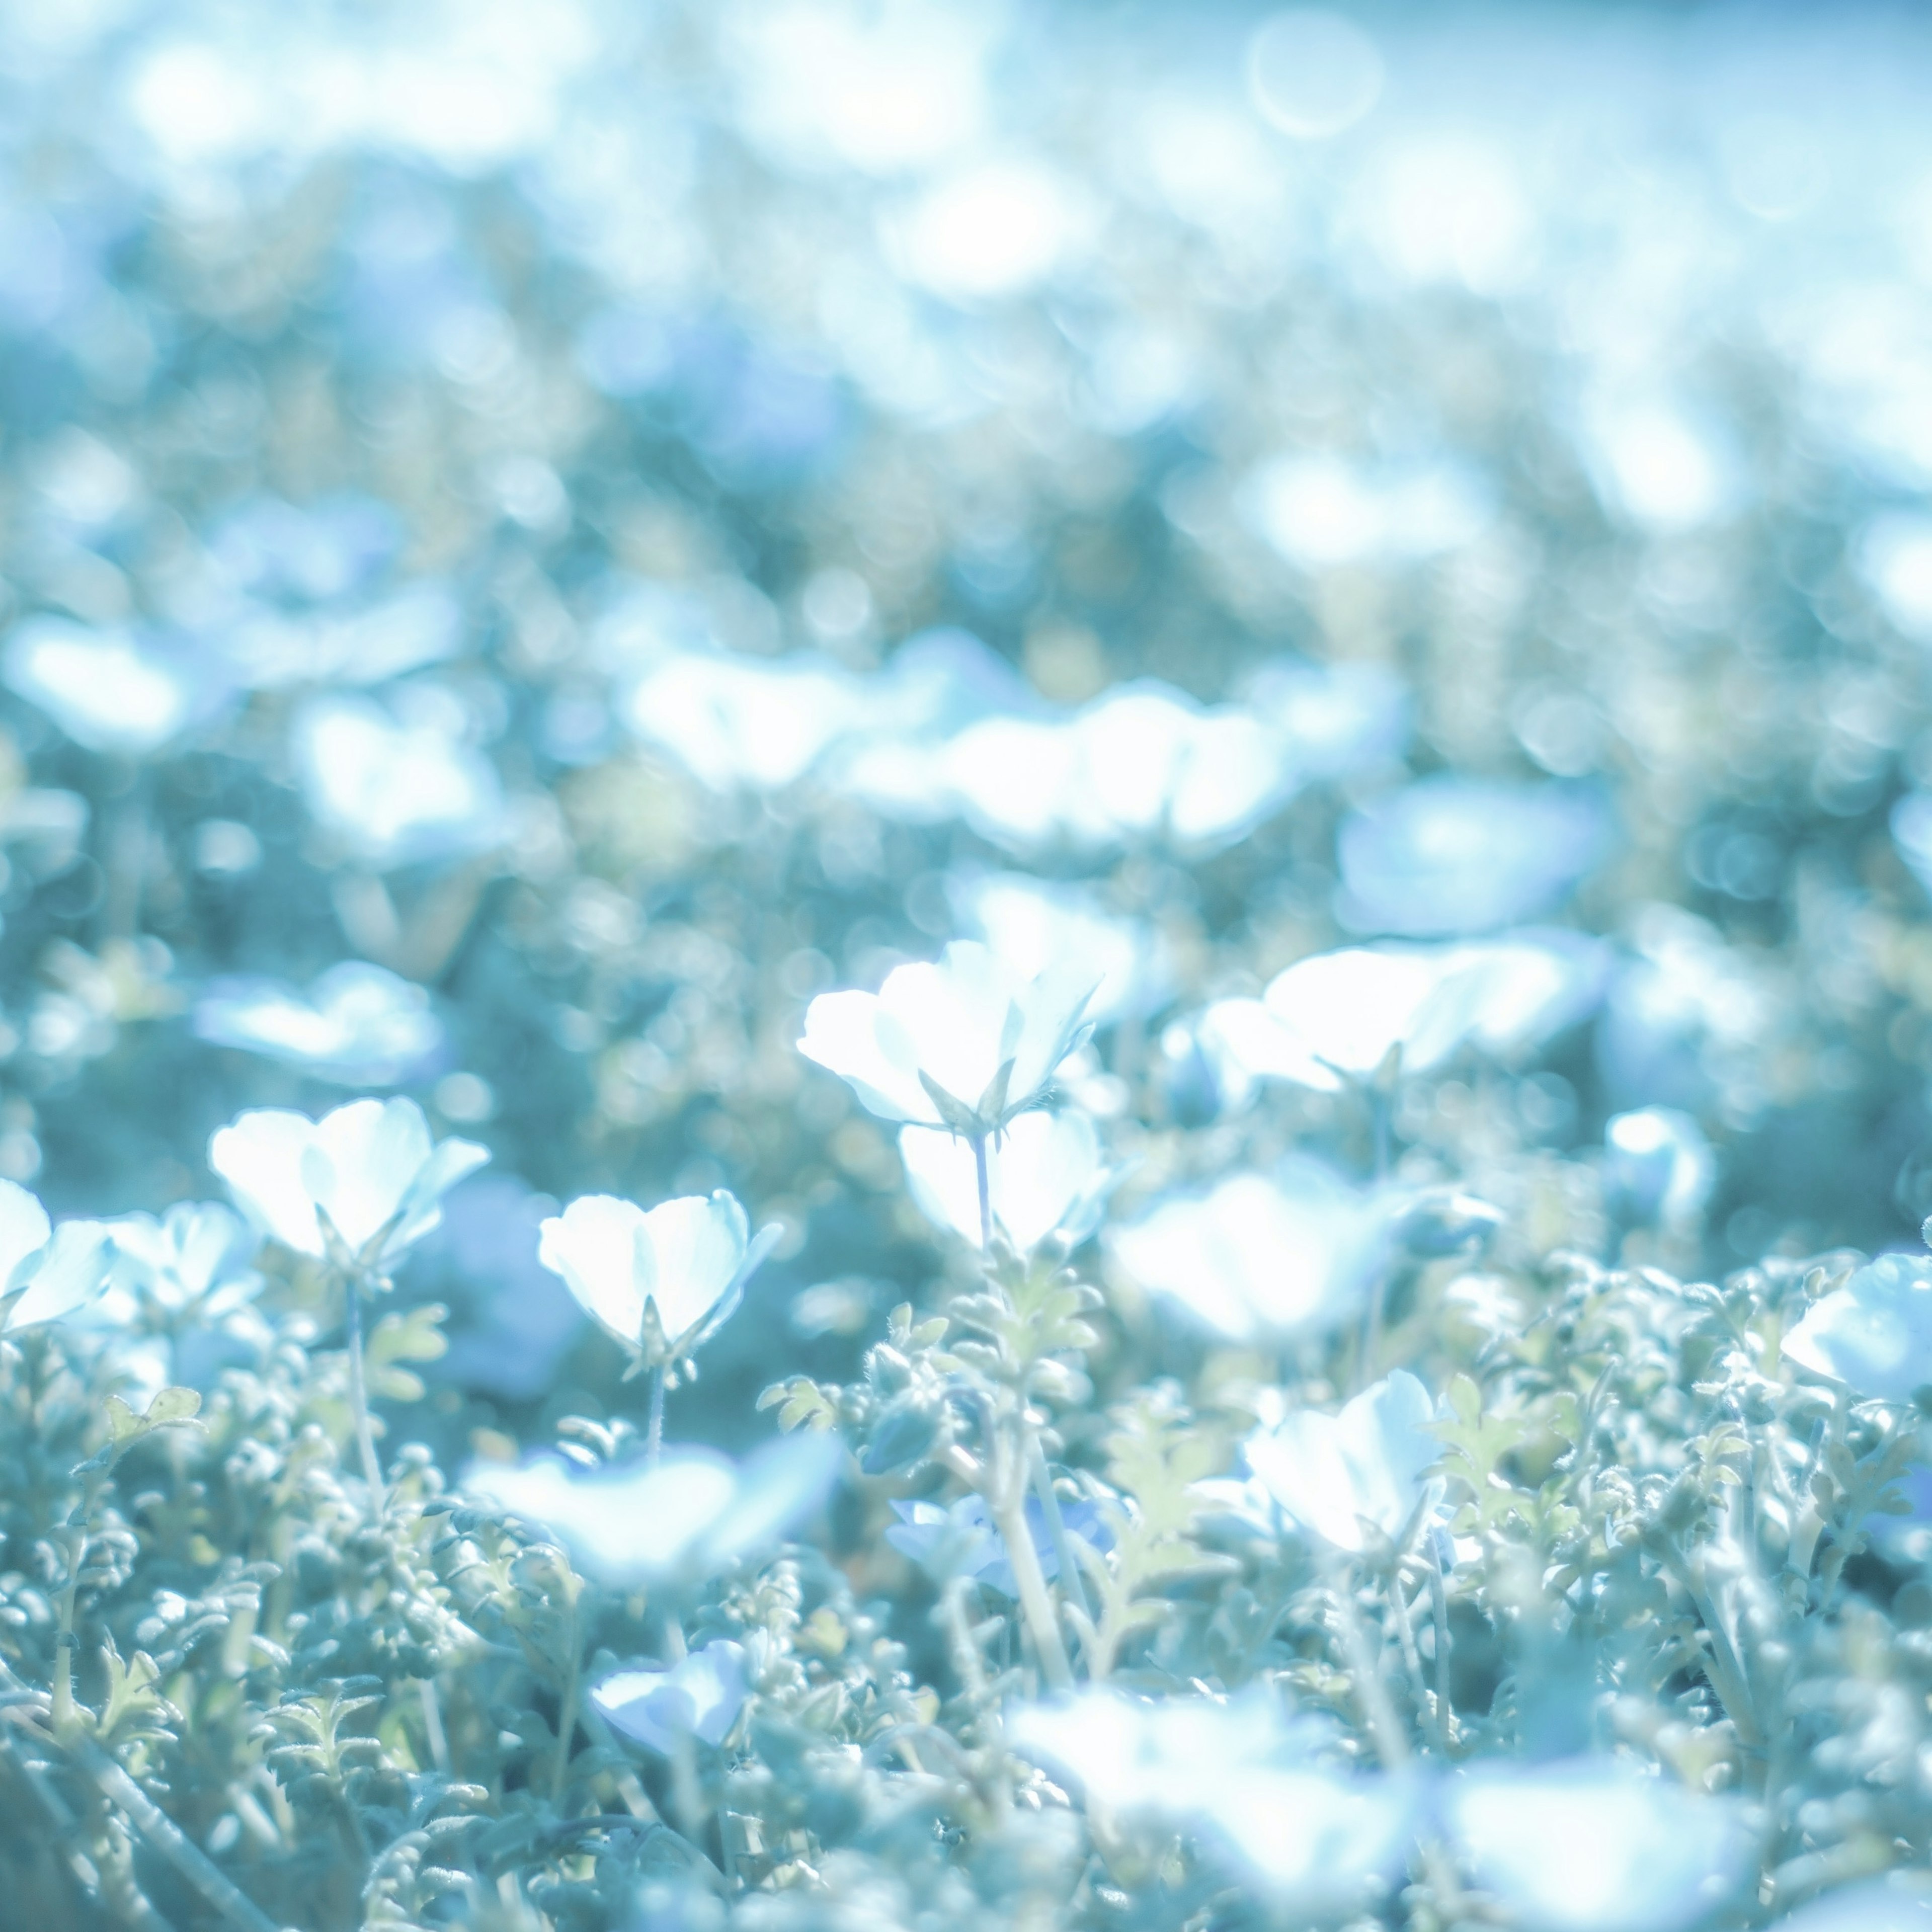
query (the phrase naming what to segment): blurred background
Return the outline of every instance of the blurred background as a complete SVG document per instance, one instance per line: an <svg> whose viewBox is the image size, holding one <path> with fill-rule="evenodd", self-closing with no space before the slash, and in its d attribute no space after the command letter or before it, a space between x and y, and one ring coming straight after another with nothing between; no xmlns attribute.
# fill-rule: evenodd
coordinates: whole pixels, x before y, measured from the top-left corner
<svg viewBox="0 0 1932 1932"><path fill-rule="evenodd" d="M1072 1082L1125 1168L1118 1208L1300 1148L1363 1170L1372 1158L1347 1097L1266 1079L1202 1018L1325 947L1567 930L1579 967L1556 1020L1402 1081L1390 1126L1405 1178L1466 1180L1509 1208L1517 1240L1722 1273L1766 1252L1909 1244L1932 1205L1932 19L1914 8L851 4L236 5L29 0L0 29L0 1168L68 1212L118 1213L213 1192L200 1150L235 1110L400 1090L495 1153L400 1288L454 1310L439 1400L451 1431L516 1428L630 1397L535 1252L536 1220L574 1193L734 1189L788 1233L679 1426L730 1438L774 1374L847 1370L885 1312L953 1264L904 1194L892 1139L792 1047L806 1001L972 934L1024 958L1086 947L1109 973L1101 1029Z"/></svg>

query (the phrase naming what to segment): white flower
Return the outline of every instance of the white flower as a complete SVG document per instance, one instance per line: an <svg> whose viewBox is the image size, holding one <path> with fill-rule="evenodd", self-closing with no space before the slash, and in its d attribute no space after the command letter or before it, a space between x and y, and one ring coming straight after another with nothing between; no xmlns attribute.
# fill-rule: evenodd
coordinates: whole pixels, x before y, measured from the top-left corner
<svg viewBox="0 0 1932 1932"><path fill-rule="evenodd" d="M1843 1286L1814 1303L1785 1340L1782 1352L1789 1360L1868 1398L1904 1402L1932 1380L1932 1257L1888 1253L1857 1270Z"/></svg>
<svg viewBox="0 0 1932 1932"><path fill-rule="evenodd" d="M682 1738L694 1738L712 1746L718 1744L734 1725L747 1699L745 1650L737 1642L719 1639L692 1651L668 1670L621 1671L604 1678L591 1688L591 1700L613 1727L664 1756L671 1756Z"/></svg>
<svg viewBox="0 0 1932 1932"><path fill-rule="evenodd" d="M808 1007L800 1051L848 1081L866 1108L882 1118L977 1135L995 1132L1016 1115L1043 1103L1054 1071L1084 1037L1091 981L1058 970L1024 980L979 943L958 940L946 946L938 962L903 964L889 974L878 994L852 990L820 995Z"/></svg>
<svg viewBox="0 0 1932 1932"><path fill-rule="evenodd" d="M1600 943L1561 932L1526 932L1483 944L1429 947L1394 944L1337 950L1304 958L1275 977L1262 998L1216 1001L1202 1017L1198 1036L1225 1083L1239 1090L1256 1078L1276 1078L1328 1092L1374 1076L1392 1050L1400 1046L1403 1072L1426 1072L1470 1042L1493 1054L1516 1052L1538 1042L1586 1016L1600 996L1608 970L1609 951Z"/></svg>
<svg viewBox="0 0 1932 1932"><path fill-rule="evenodd" d="M1606 1125L1603 1176L1606 1205L1629 1222L1682 1226L1693 1222L1703 1208L1716 1180L1716 1162L1708 1142L1694 1118L1677 1109L1648 1107L1615 1115Z"/></svg>
<svg viewBox="0 0 1932 1932"><path fill-rule="evenodd" d="M621 706L624 720L637 736L667 752L711 790L724 792L741 785L761 790L780 789L802 777L835 742L868 719L868 694L866 683L832 661L805 652L764 662L725 652L678 652L648 669Z"/></svg>
<svg viewBox="0 0 1932 1932"><path fill-rule="evenodd" d="M1418 1797L1405 1780L1343 1775L1315 1758L1319 1735L1308 1724L1287 1725L1258 1697L1226 1704L1196 1697L1144 1702L1108 1690L1088 1690L1058 1704L1019 1707L1006 1721L1010 1742L1079 1788L1088 1804L1118 1814L1187 1827L1234 1858L1270 1892L1273 1903L1301 1918L1324 1920L1345 1916L1366 1903L1379 1883L1395 1872L1413 1836Z"/></svg>
<svg viewBox="0 0 1932 1932"><path fill-rule="evenodd" d="M1615 1763L1578 1760L1547 1765L1484 1766L1451 1780L1444 1794L1444 1814L1476 1886L1498 1897L1516 1923L1538 1932L1679 1932L1724 1901L1755 1864L1754 1838L1734 1802L1703 1796Z"/></svg>
<svg viewBox="0 0 1932 1932"><path fill-rule="evenodd" d="M116 1252L112 1276L116 1287L151 1302L170 1316L193 1312L207 1319L218 1319L254 1297L262 1282L252 1264L260 1238L230 1209L218 1202L176 1203L160 1219L139 1213L102 1224L111 1236Z"/></svg>
<svg viewBox="0 0 1932 1932"><path fill-rule="evenodd" d="M440 1221L441 1196L489 1158L486 1148L454 1137L434 1144L426 1118L414 1102L398 1098L384 1102L364 1098L335 1109L318 1122L296 1112L263 1109L245 1112L212 1137L208 1159L245 1213L260 1228L290 1248L319 1259L332 1257L331 1232L360 1262L376 1268L388 1266Z"/></svg>
<svg viewBox="0 0 1932 1932"><path fill-rule="evenodd" d="M1055 1232L1076 1243L1091 1233L1099 1222L1114 1176L1104 1162L1096 1130L1088 1116L1071 1111L1057 1114L1022 1114L987 1146L988 1196L994 1221L1018 1250L1028 1252ZM910 1192L922 1212L938 1226L950 1228L976 1245L981 1234L976 1165L971 1147L963 1139L910 1126L901 1130L899 1145Z"/></svg>
<svg viewBox="0 0 1932 1932"><path fill-rule="evenodd" d="M475 1463L466 1474L463 1486L471 1494L556 1534L580 1568L614 1587L634 1588L669 1579L700 1580L740 1556L768 1546L825 1500L844 1455L841 1440L830 1432L808 1432L770 1442L739 1466L715 1452L698 1449L667 1450L658 1461L593 1468L546 1452L518 1465Z"/></svg>
<svg viewBox="0 0 1932 1932"><path fill-rule="evenodd" d="M1183 1195L1162 1200L1139 1221L1111 1231L1107 1245L1118 1264L1142 1286L1175 1300L1225 1336L1239 1341L1333 1328L1357 1314L1384 1255L1387 1217L1380 1204L1311 1160L1285 1162L1274 1178L1247 1172L1223 1179L1204 1195Z"/></svg>
<svg viewBox="0 0 1932 1932"><path fill-rule="evenodd" d="M278 980L232 976L212 981L195 1006L192 1024L197 1036L213 1044L251 1052L302 1068L323 1079L352 1086L394 1085L421 1072L442 1048L445 1035L424 988L373 964L354 960L341 962L320 974L305 992Z"/></svg>
<svg viewBox="0 0 1932 1932"><path fill-rule="evenodd" d="M487 758L438 722L399 724L370 699L334 695L313 700L296 716L292 746L308 808L317 824L334 835L359 859L380 868L478 854L499 845L507 832L506 814L498 775Z"/></svg>
<svg viewBox="0 0 1932 1932"><path fill-rule="evenodd" d="M41 617L20 626L8 640L0 671L8 686L46 711L71 740L89 749L140 758L151 754L220 709L233 688L206 654L171 651L130 634L113 630L93 630L62 620Z"/></svg>
<svg viewBox="0 0 1932 1932"><path fill-rule="evenodd" d="M1363 1552L1375 1532L1394 1541L1402 1537L1429 1499L1432 1490L1424 1478L1442 1454L1442 1444L1430 1428L1437 1412L1422 1383L1406 1371L1397 1370L1352 1399L1334 1418L1307 1409L1294 1411L1250 1436L1243 1450L1253 1480L1250 1484L1203 1484L1202 1490L1238 1514L1264 1522L1272 1512L1346 1552Z"/></svg>
<svg viewBox="0 0 1932 1932"><path fill-rule="evenodd" d="M1126 1016L1144 1016L1161 1005L1171 992L1172 968L1163 944L1144 922L1108 913L1092 892L1075 886L1046 882L1023 875L999 873L950 878L947 897L962 925L1017 970L1030 975L1058 964L1070 970L1077 962L1082 975L1095 982L1088 1015L1102 1027Z"/></svg>
<svg viewBox="0 0 1932 1932"><path fill-rule="evenodd" d="M0 1327L10 1332L72 1314L106 1286L114 1257L110 1231L104 1223L73 1220L54 1228L38 1198L14 1183L0 1179Z"/></svg>
<svg viewBox="0 0 1932 1932"><path fill-rule="evenodd" d="M1422 780L1355 813L1340 827L1336 845L1344 886L1337 909L1351 930L1420 935L1489 932L1546 910L1602 857L1609 844L1607 818L1600 801L1586 791L1558 784L1516 784L1447 776Z"/></svg>
<svg viewBox="0 0 1932 1932"><path fill-rule="evenodd" d="M538 1254L543 1265L561 1277L586 1310L619 1342L655 1363L686 1356L710 1336L735 1309L748 1276L769 1252L782 1230L773 1223L752 1239L743 1208L730 1193L722 1190L709 1196L680 1197L646 1211L628 1201L605 1195L581 1197L541 1226Z"/></svg>

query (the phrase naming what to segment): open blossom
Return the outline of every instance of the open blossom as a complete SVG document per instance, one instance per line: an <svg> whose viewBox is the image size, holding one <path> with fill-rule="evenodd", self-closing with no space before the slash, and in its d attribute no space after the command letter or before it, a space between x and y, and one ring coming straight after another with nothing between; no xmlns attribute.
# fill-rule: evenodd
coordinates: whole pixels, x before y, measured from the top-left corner
<svg viewBox="0 0 1932 1932"><path fill-rule="evenodd" d="M1397 1047L1404 1071L1426 1071L1468 1044L1498 1054L1529 1047L1582 1018L1600 999L1609 970L1609 951L1601 943L1569 932L1526 931L1478 943L1431 946L1395 944L1346 948L1310 956L1287 968L1270 982L1262 998L1216 1000L1202 1016L1197 1031L1224 1084L1242 1090L1258 1079L1276 1078L1330 1092L1372 1076Z"/></svg>
<svg viewBox="0 0 1932 1932"><path fill-rule="evenodd" d="M664 1756L671 1756L682 1738L692 1738L716 1747L734 1726L748 1698L744 1647L729 1640L717 1640L692 1651L668 1670L622 1670L601 1680L591 1689L590 1700L614 1728Z"/></svg>
<svg viewBox="0 0 1932 1932"><path fill-rule="evenodd" d="M192 1313L216 1320L250 1300L262 1283L253 1264L260 1237L230 1209L218 1202L172 1204L160 1218L136 1213L102 1225L114 1243L113 1280L116 1288L150 1304L170 1316Z"/></svg>
<svg viewBox="0 0 1932 1932"><path fill-rule="evenodd" d="M710 1196L680 1197L647 1211L628 1200L604 1195L581 1197L541 1226L538 1254L543 1265L560 1276L586 1311L621 1344L654 1363L686 1356L716 1330L735 1309L746 1280L773 1246L782 1230L774 1223L752 1238L744 1210L732 1194L720 1190Z"/></svg>
<svg viewBox="0 0 1932 1932"><path fill-rule="evenodd" d="M1512 1922L1538 1932L1680 1932L1723 1903L1756 1867L1754 1836L1736 1802L1702 1796L1610 1760L1576 1760L1534 1766L1491 1765L1473 1768L1448 1783L1442 1808L1474 1883L1502 1902Z"/></svg>
<svg viewBox="0 0 1932 1932"><path fill-rule="evenodd" d="M1070 1111L1057 1114L1031 1114L1017 1118L987 1149L989 1205L994 1222L1018 1250L1028 1252L1056 1232L1077 1243L1097 1226L1114 1175L1104 1162L1096 1130L1088 1115ZM970 1146L959 1138L909 1126L900 1132L900 1150L912 1197L928 1219L976 1244L981 1234L975 1156Z"/></svg>
<svg viewBox="0 0 1932 1932"><path fill-rule="evenodd" d="M592 1468L554 1453L540 1453L518 1464L474 1463L462 1485L469 1493L556 1535L580 1569L616 1587L636 1587L656 1581L701 1579L738 1556L770 1545L824 1501L836 1478L844 1450L838 1437L811 1431L770 1442L739 1465L710 1450L668 1450L657 1462Z"/></svg>
<svg viewBox="0 0 1932 1932"><path fill-rule="evenodd" d="M414 1101L399 1098L352 1101L316 1121L292 1111L256 1110L246 1112L212 1136L208 1158L244 1210L264 1232L298 1252L321 1259L331 1256L331 1234L361 1262L377 1268L390 1265L440 1221L442 1195L489 1159L484 1147L455 1137L433 1143L426 1118Z"/></svg>
<svg viewBox="0 0 1932 1932"><path fill-rule="evenodd" d="M1418 1808L1418 1790L1406 1779L1351 1775L1320 1758L1320 1732L1305 1721L1285 1724L1265 1700L1250 1696L1230 1703L1189 1696L1146 1702L1108 1689L1088 1689L1057 1704L1022 1706L1009 1717L1006 1734L1016 1748L1074 1786L1089 1804L1129 1820L1189 1829L1265 1891L1274 1904L1304 1918L1328 1922L1359 1909L1401 1862L1412 1840Z"/></svg>
<svg viewBox="0 0 1932 1932"><path fill-rule="evenodd" d="M1908 1402L1916 1390L1932 1382L1932 1257L1888 1253L1857 1270L1843 1286L1815 1302L1785 1340L1783 1352L1788 1359L1867 1398Z"/></svg>
<svg viewBox="0 0 1932 1932"><path fill-rule="evenodd" d="M346 1086L380 1086L396 1084L421 1073L442 1052L445 1035L423 988L365 961L345 961L326 970L304 991L278 980L250 976L226 977L212 982L196 1004L192 1024L197 1036L214 1044L259 1054Z"/></svg>
<svg viewBox="0 0 1932 1932"><path fill-rule="evenodd" d="M1357 1315L1386 1251L1388 1219L1383 1205L1312 1160L1295 1159L1283 1163L1274 1175L1237 1172L1202 1194L1179 1194L1162 1199L1138 1221L1110 1231L1108 1244L1120 1268L1147 1289L1175 1300L1219 1333L1237 1340L1328 1330Z"/></svg>
<svg viewBox="0 0 1932 1932"><path fill-rule="evenodd" d="M10 1332L73 1313L106 1286L114 1257L110 1232L103 1223L74 1220L55 1228L37 1197L11 1181L0 1180L0 1327Z"/></svg>
<svg viewBox="0 0 1932 1932"><path fill-rule="evenodd" d="M998 1131L1018 1115L1044 1105L1054 1070L1084 1038L1092 982L1082 973L1058 969L1025 980L977 942L953 941L935 963L910 963L893 970L876 994L854 989L820 995L808 1007L800 1051L848 1081L867 1109L881 1118L978 1136Z"/></svg>
<svg viewBox="0 0 1932 1932"><path fill-rule="evenodd" d="M1360 1553L1376 1532L1394 1540L1402 1536L1429 1500L1426 1474L1442 1454L1442 1443L1430 1429L1437 1411L1423 1384L1407 1371L1398 1370L1356 1396L1333 1418L1315 1411L1295 1410L1250 1435L1243 1448L1251 1480L1205 1482L1198 1487L1211 1503L1266 1530L1278 1522L1298 1526L1340 1550Z"/></svg>

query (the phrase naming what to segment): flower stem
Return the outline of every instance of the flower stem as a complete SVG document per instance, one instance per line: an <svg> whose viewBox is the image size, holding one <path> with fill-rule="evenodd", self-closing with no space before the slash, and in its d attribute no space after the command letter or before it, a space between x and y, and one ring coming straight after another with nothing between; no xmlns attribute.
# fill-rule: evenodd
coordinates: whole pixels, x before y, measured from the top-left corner
<svg viewBox="0 0 1932 1932"><path fill-rule="evenodd" d="M992 1238L988 1165L985 1135L975 1136L971 1141L975 1160L980 1230L980 1246L983 1253L990 1250Z"/></svg>
<svg viewBox="0 0 1932 1932"><path fill-rule="evenodd" d="M656 1466L661 1460L666 1374L664 1364L661 1362L654 1366L651 1372L646 1456L649 1466Z"/></svg>
<svg viewBox="0 0 1932 1932"><path fill-rule="evenodd" d="M1058 1563L1060 1587L1083 1616L1091 1616L1078 1563L1037 1435L1030 1440L1031 1481L1041 1507Z"/></svg>
<svg viewBox="0 0 1932 1932"><path fill-rule="evenodd" d="M386 1508L385 1490L370 1420L365 1381L359 1281L352 1275L345 1278L347 1340L352 1405L359 1452L374 1515L380 1519Z"/></svg>
<svg viewBox="0 0 1932 1932"><path fill-rule="evenodd" d="M565 1630L566 1665L558 1721L556 1753L553 1772L551 1798L553 1803L560 1807L563 1802L577 1718L581 1674L581 1645L578 1632L576 1579L566 1569L566 1587L569 1607Z"/></svg>
<svg viewBox="0 0 1932 1932"><path fill-rule="evenodd" d="M1010 1485L1010 1500L997 1514L996 1520L1013 1574L1022 1610L1048 1688L1054 1691L1070 1689L1073 1679L1052 1600L1025 1517L1024 1480Z"/></svg>

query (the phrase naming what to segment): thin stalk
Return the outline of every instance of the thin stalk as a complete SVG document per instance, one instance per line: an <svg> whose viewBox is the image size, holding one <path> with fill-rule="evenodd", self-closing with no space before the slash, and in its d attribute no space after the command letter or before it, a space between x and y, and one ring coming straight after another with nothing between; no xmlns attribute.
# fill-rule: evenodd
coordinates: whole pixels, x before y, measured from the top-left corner
<svg viewBox="0 0 1932 1932"><path fill-rule="evenodd" d="M86 1478L82 1498L70 1514L60 1538L67 1563L67 1576L57 1600L57 1629L50 1716L56 1736L64 1742L77 1733L77 1712L73 1690L74 1653L79 1642L76 1629L78 1589L90 1538L92 1522L102 1486L96 1472Z"/></svg>
<svg viewBox="0 0 1932 1932"><path fill-rule="evenodd" d="M1057 1691L1071 1688L1073 1679L1052 1600L1025 1518L1024 1482L1010 1485L1010 1500L995 1517L1013 1573L1022 1610L1048 1688Z"/></svg>
<svg viewBox="0 0 1932 1932"><path fill-rule="evenodd" d="M1057 1561L1060 1586L1083 1616L1092 1616L1077 1560L1037 1435L1030 1438L1031 1482L1042 1509Z"/></svg>
<svg viewBox="0 0 1932 1932"><path fill-rule="evenodd" d="M567 1661L559 1716L556 1756L553 1770L551 1798L553 1803L561 1807L566 1790L572 1747L576 1728L581 1676L581 1643L579 1633L575 1580L572 1576L565 1586L569 1605L565 1631Z"/></svg>
<svg viewBox="0 0 1932 1932"><path fill-rule="evenodd" d="M1330 1570L1330 1594L1336 1606L1343 1648L1357 1697L1382 1764L1386 1770L1396 1770L1409 1761L1409 1744L1368 1646L1346 1562L1336 1562Z"/></svg>
<svg viewBox="0 0 1932 1932"><path fill-rule="evenodd" d="M986 1136L980 1135L972 1137L971 1143L975 1159L980 1231L980 1245L982 1253L990 1252L992 1240L992 1217L990 1207L989 1174Z"/></svg>
<svg viewBox="0 0 1932 1932"><path fill-rule="evenodd" d="M359 1282L352 1275L345 1280L347 1339L352 1404L360 1456L370 1498L372 1514L379 1519L386 1513L385 1489L374 1441L366 1390Z"/></svg>
<svg viewBox="0 0 1932 1932"><path fill-rule="evenodd" d="M661 1361L654 1366L651 1372L646 1458L648 1465L656 1466L661 1460L666 1376L664 1366Z"/></svg>
<svg viewBox="0 0 1932 1932"><path fill-rule="evenodd" d="M1436 1699L1445 1737L1452 1733L1454 1720L1450 1698L1450 1636L1445 1583L1439 1556L1432 1539L1429 1544L1429 1583L1436 1641L1435 1671Z"/></svg>

